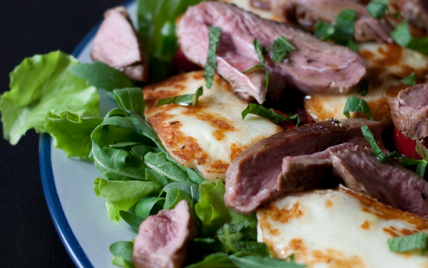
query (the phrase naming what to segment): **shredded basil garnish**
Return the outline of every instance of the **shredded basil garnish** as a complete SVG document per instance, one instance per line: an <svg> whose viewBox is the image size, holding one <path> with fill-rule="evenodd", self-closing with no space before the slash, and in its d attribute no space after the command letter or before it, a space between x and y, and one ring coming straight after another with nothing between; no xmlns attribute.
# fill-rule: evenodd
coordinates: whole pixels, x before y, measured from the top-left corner
<svg viewBox="0 0 428 268"><path fill-rule="evenodd" d="M214 27L209 27L208 29L209 45L206 63L204 69L204 77L207 89L211 89L212 85L214 81L214 75L216 68L216 54L218 47L222 30L220 29L222 28Z"/></svg>
<svg viewBox="0 0 428 268"><path fill-rule="evenodd" d="M296 126L298 126L300 122L300 117L296 114L288 114L285 116L281 114L276 112L272 109L270 109L258 104L253 103L248 105L246 109L242 112L242 119L243 119L249 114L253 114L270 119L271 120L275 123L280 123L286 121L292 120L296 120Z"/></svg>
<svg viewBox="0 0 428 268"><path fill-rule="evenodd" d="M388 244L390 251L397 252L405 252L415 250L422 250L422 252L425 252L428 248L428 234L424 232L419 232L421 233L417 233L407 236L393 238L389 238L388 240Z"/></svg>
<svg viewBox="0 0 428 268"><path fill-rule="evenodd" d="M399 157L399 153L394 151L395 152L392 152L387 155L385 155L377 144L372 133L367 126L362 126L361 128L363 135L370 144L374 152L378 159L381 163L385 163L389 161L391 159L395 159Z"/></svg>
<svg viewBox="0 0 428 268"><path fill-rule="evenodd" d="M202 86L197 89L197 90L195 94L191 94L181 95L174 97L167 98L159 100L156 106L157 107L168 104L178 104L187 106L191 105L194 106L198 104L198 98L203 95L203 88Z"/></svg>
<svg viewBox="0 0 428 268"><path fill-rule="evenodd" d="M365 96L368 92L368 88L369 84L368 83L368 79L364 78L361 81L359 92L362 96Z"/></svg>
<svg viewBox="0 0 428 268"><path fill-rule="evenodd" d="M257 54L258 58L260 62L264 67L265 64L265 59L263 55L263 49L260 44L258 40L256 39L254 39L253 42L254 48Z"/></svg>
<svg viewBox="0 0 428 268"><path fill-rule="evenodd" d="M415 73L413 73L408 76L402 79L401 82L402 84L410 86L415 86L417 84L416 79Z"/></svg>
<svg viewBox="0 0 428 268"><path fill-rule="evenodd" d="M393 38L395 42L401 46L421 53L425 55L428 55L428 37L418 38L412 37L409 28L408 21L404 20L402 23L397 26L395 30L391 33L391 37Z"/></svg>
<svg viewBox="0 0 428 268"><path fill-rule="evenodd" d="M274 41L272 51L272 60L275 62L281 62L288 56L288 52L291 52L296 50L296 49L288 40L285 36L281 37L280 37Z"/></svg>
<svg viewBox="0 0 428 268"><path fill-rule="evenodd" d="M358 112L363 113L367 115L369 119L373 120L373 119L370 108L365 100L358 98L354 96L350 96L348 99L344 109L343 114L348 118L350 118L350 112Z"/></svg>

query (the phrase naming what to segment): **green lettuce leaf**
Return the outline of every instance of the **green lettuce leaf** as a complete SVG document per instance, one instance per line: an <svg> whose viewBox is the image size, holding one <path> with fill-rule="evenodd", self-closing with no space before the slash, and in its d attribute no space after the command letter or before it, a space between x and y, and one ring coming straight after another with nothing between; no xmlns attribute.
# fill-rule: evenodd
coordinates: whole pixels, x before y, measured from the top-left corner
<svg viewBox="0 0 428 268"><path fill-rule="evenodd" d="M85 80L75 76L69 72L70 68L80 63L75 58L59 51L55 51L44 55L37 55L26 59L10 73L10 91L6 92L1 96L0 103L0 110L2 114L3 132L4 138L10 141L11 144L16 144L23 135L30 129L34 128L38 133L47 131L45 121L47 113L51 111L56 114L67 111L78 115L95 116L99 116L99 96L95 87L88 86Z"/></svg>
<svg viewBox="0 0 428 268"><path fill-rule="evenodd" d="M224 201L225 187L223 183L218 179L215 183L204 182L200 184L199 189L200 194L200 198L199 202L195 206L195 210L197 217L201 220L202 224L202 236L209 236L213 234L221 227L226 223L235 223L244 221L249 220L255 220L255 215L246 216L238 214L229 209L224 205Z"/></svg>
<svg viewBox="0 0 428 268"><path fill-rule="evenodd" d="M134 265L132 261L133 242L131 240L130 242L126 241L120 241L114 243L110 245L109 249L111 253L112 253L114 257L112 261L112 264L125 268L134 268Z"/></svg>
<svg viewBox="0 0 428 268"><path fill-rule="evenodd" d="M139 200L153 193L157 193L161 190L157 187L159 186L153 182L149 181L109 181L101 178L97 178L94 182L94 190L97 195L101 195L106 201L106 205L108 213L110 218L114 223L118 224L121 218L119 213L120 209L126 211L136 204Z"/></svg>
<svg viewBox="0 0 428 268"><path fill-rule="evenodd" d="M91 150L91 140L90 136L92 131L102 122L102 118L81 118L79 115L68 112L62 112L59 116L49 111L45 119L46 123L46 131L52 136L55 147L63 149L67 157L74 157L87 158Z"/></svg>

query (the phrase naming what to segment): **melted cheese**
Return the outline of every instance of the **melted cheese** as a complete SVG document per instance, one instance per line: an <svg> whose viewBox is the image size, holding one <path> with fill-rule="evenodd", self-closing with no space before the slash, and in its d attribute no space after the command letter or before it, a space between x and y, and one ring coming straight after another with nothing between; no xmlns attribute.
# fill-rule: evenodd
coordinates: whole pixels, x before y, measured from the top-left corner
<svg viewBox="0 0 428 268"><path fill-rule="evenodd" d="M194 94L199 87L205 85L202 71L176 75L165 81L145 87L143 91L146 104L145 114L148 122L158 134L163 144L173 158L181 165L199 170L205 178L211 181L218 179L224 180L227 168L233 159L243 150L255 142L282 131L281 127L262 117L251 115L242 120L241 112L247 107L247 103L242 101L233 93L229 84L217 75L211 89L204 88L204 93L199 99L199 104L195 106L181 106L177 104L173 104L156 107L157 100L169 97L186 94Z"/></svg>
<svg viewBox="0 0 428 268"><path fill-rule="evenodd" d="M389 251L387 243L388 238L412 234L416 232L426 231L428 227L428 221L413 215L398 210L342 187L340 190L320 190L288 196L270 203L267 207L258 210L257 215L259 221L258 230L258 242L265 242L268 246L271 254L279 258L285 258L294 252L297 263L306 264L308 268L357 268L370 267L377 268L428 267L428 255L421 255L417 253L396 253Z"/></svg>
<svg viewBox="0 0 428 268"><path fill-rule="evenodd" d="M389 107L389 103L397 96L398 92L408 86L402 84L400 80L414 72L419 82L425 81L425 77L428 73L428 57L416 52L405 49L397 45L370 43L359 44L361 56L367 60L367 78L369 82L369 90L367 96L362 96L356 90L348 94L338 95L310 95L306 96L304 105L307 112L317 121L323 121L328 118L342 119L347 118L342 114L347 100L351 95L366 100L370 108L375 120L381 121L385 128L392 124ZM365 115L356 113L351 113L351 117L365 117Z"/></svg>

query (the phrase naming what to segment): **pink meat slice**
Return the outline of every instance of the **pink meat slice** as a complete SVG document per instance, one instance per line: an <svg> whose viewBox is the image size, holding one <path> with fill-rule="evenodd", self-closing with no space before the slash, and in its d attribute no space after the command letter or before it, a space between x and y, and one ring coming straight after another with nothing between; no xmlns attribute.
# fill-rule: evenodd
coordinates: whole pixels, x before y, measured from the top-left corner
<svg viewBox="0 0 428 268"><path fill-rule="evenodd" d="M406 136L412 139L417 140L422 139L428 136L428 84L420 84L401 91L400 92L390 105L392 119L395 127Z"/></svg>
<svg viewBox="0 0 428 268"><path fill-rule="evenodd" d="M428 30L428 1L424 0L397 0L397 4L400 10L402 16L408 20L413 25L420 28Z"/></svg>
<svg viewBox="0 0 428 268"><path fill-rule="evenodd" d="M139 42L137 33L133 27L128 14L125 8L121 6L107 10L104 15L105 18L100 27L94 39L91 55L93 60L102 62L121 71L130 78L139 81L146 81L148 74L147 60L145 54L141 51L141 47Z"/></svg>
<svg viewBox="0 0 428 268"><path fill-rule="evenodd" d="M234 90L253 97L261 104L266 94L275 99L284 89L286 84L309 94L332 93L345 93L351 90L364 76L366 71L364 60L348 48L333 45L319 40L310 34L280 23L263 19L252 13L248 12L228 3L213 1L211 2L204 2L189 8L179 21L177 31L181 48L186 57L197 64L204 66L206 62L208 46L208 27L220 27L222 31L217 57L217 72L230 82ZM265 75L262 71L251 77L241 72L260 63L254 48L253 40L257 39L263 47L271 49L274 41L278 38L285 36L297 50L290 53L288 58L279 63L272 62L269 57L265 55L266 65L270 73L269 86L267 93L265 87Z"/></svg>
<svg viewBox="0 0 428 268"><path fill-rule="evenodd" d="M136 268L178 268L183 266L186 258L187 248L192 239L196 236L197 232L195 221L192 215L187 201L183 200L178 203L174 209L170 210L162 210L156 215L150 216L141 223L137 237L135 239L132 257L133 262Z"/></svg>
<svg viewBox="0 0 428 268"><path fill-rule="evenodd" d="M289 21L295 21L307 29L313 31L315 25L318 21L322 21L331 24L334 22L339 13L345 9L356 11L357 16L355 24L355 34L354 36L357 41L366 41L375 40L379 42L385 42L392 43L393 41L389 34L393 29L391 25L389 25L385 19L376 19L370 16L364 4L349 0L271 0L271 5L273 12L283 16Z"/></svg>

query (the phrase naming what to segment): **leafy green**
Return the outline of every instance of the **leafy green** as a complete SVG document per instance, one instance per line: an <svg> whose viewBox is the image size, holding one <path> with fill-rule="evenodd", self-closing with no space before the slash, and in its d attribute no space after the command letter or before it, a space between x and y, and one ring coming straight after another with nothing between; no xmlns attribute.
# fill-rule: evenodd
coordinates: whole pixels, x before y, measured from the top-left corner
<svg viewBox="0 0 428 268"><path fill-rule="evenodd" d="M272 51L272 60L275 62L281 62L288 56L288 52L291 52L296 50L296 49L288 40L285 36L281 37L280 37L274 41Z"/></svg>
<svg viewBox="0 0 428 268"><path fill-rule="evenodd" d="M195 94L191 94L181 95L174 97L167 98L159 100L156 106L157 107L168 104L173 104L190 105L194 106L198 104L198 98L203 95L203 88L202 86L197 89Z"/></svg>
<svg viewBox="0 0 428 268"><path fill-rule="evenodd" d="M112 264L126 268L134 268L134 265L132 261L133 244L135 243L131 242L125 241L120 241L112 244L109 248L110 252L112 253L114 257L112 263Z"/></svg>
<svg viewBox="0 0 428 268"><path fill-rule="evenodd" d="M307 266L303 265L297 264L293 262L289 262L285 260L279 260L268 257L265 257L254 255L238 257L238 256L231 255L229 257L231 260L237 267L242 268L257 268L261 267L272 268L278 267L283 268L302 268Z"/></svg>
<svg viewBox="0 0 428 268"><path fill-rule="evenodd" d="M170 182L166 177L159 173L154 170L152 170L148 168L146 168L145 173L146 180L149 180L154 182L158 184L162 188L167 186Z"/></svg>
<svg viewBox="0 0 428 268"><path fill-rule="evenodd" d="M285 116L281 114L276 112L272 109L270 109L258 104L253 103L248 105L246 109L242 112L242 119L243 119L249 114L253 114L270 119L271 120L275 123L280 123L286 121L292 120L296 120L296 126L298 126L300 122L300 117L296 114L287 114L287 116Z"/></svg>
<svg viewBox="0 0 428 268"><path fill-rule="evenodd" d="M177 188L171 188L167 193L165 200L164 207L162 208L167 209L172 209L182 200L186 200L191 208L195 207L194 206L194 203L192 199L184 192Z"/></svg>
<svg viewBox="0 0 428 268"><path fill-rule="evenodd" d="M428 234L423 232L419 232L421 233L416 233L409 236L390 238L388 240L388 244L390 251L397 252L403 252L415 250L422 250L424 253L428 248Z"/></svg>
<svg viewBox="0 0 428 268"><path fill-rule="evenodd" d="M118 224L121 218L118 211L122 210L126 211L134 205L141 199L149 195L149 194L158 192L159 190L158 186L154 182L148 181L111 181L100 178L96 178L94 182L94 191L98 196L102 196L106 201L106 205L110 219L115 223Z"/></svg>
<svg viewBox="0 0 428 268"><path fill-rule="evenodd" d="M194 202L198 202L200 197L199 192L199 185L195 184L196 183L182 182L173 182L171 183L170 183L163 188L162 191L167 192L171 189L174 188L176 188L184 192L190 196L194 201Z"/></svg>
<svg viewBox="0 0 428 268"><path fill-rule="evenodd" d="M367 10L369 14L373 17L378 19L384 16L386 11L388 10L388 0L372 0L367 6Z"/></svg>
<svg viewBox="0 0 428 268"><path fill-rule="evenodd" d="M45 121L48 112L59 114L66 111L81 116L99 116L99 96L95 87L88 86L84 80L75 76L69 72L70 68L80 63L75 58L59 51L55 51L44 55L37 55L26 59L10 73L10 91L6 92L1 96L0 103L0 110L2 114L3 132L3 136L12 144L16 144L20 139L29 129L34 128L38 133L47 131Z"/></svg>
<svg viewBox="0 0 428 268"><path fill-rule="evenodd" d="M370 108L365 100L358 98L354 96L350 96L348 99L344 108L343 114L348 118L350 118L350 112L359 112L367 115L369 119L373 120L373 119Z"/></svg>
<svg viewBox="0 0 428 268"><path fill-rule="evenodd" d="M150 197L141 200L135 205L134 210L134 214L139 216L145 219L146 218L151 215L155 215L158 211L162 209L165 202L165 198L163 197Z"/></svg>
<svg viewBox="0 0 428 268"><path fill-rule="evenodd" d="M112 97L113 95L113 90L116 89L127 88L135 86L135 83L131 80L124 74L120 71L104 63L97 61L91 63L81 63L74 66L69 71L76 76L86 80L86 82L88 85L103 89Z"/></svg>
<svg viewBox="0 0 428 268"><path fill-rule="evenodd" d="M399 24L393 32L391 32L391 36L394 40L395 42L401 46L421 53L425 55L428 55L428 37L424 37L420 38L412 37L409 28L408 22L409 21L405 20L400 24Z"/></svg>
<svg viewBox="0 0 428 268"><path fill-rule="evenodd" d="M360 89L359 90L359 94L362 94L360 95L365 96L368 92L369 82L368 84L368 79L364 78L361 81Z"/></svg>
<svg viewBox="0 0 428 268"><path fill-rule="evenodd" d="M394 159L399 157L399 154L396 152L392 152L387 155L385 155L377 144L372 133L367 126L362 126L361 128L363 135L370 144L374 152L378 159L381 163L385 163L389 161L390 159Z"/></svg>
<svg viewBox="0 0 428 268"><path fill-rule="evenodd" d="M236 267L231 260L230 260L228 255L224 253L215 253L208 256L202 261L193 264L186 267L187 268L236 268Z"/></svg>
<svg viewBox="0 0 428 268"><path fill-rule="evenodd" d="M124 211L125 210L120 210L119 213L120 217L129 225L133 228L137 230L139 230L140 223L141 224L144 220L145 218L138 216L130 212Z"/></svg>
<svg viewBox="0 0 428 268"><path fill-rule="evenodd" d="M263 55L263 50L258 40L256 39L254 39L253 42L254 48L258 57L259 60L262 66L263 65L264 67L265 63L265 59Z"/></svg>
<svg viewBox="0 0 428 268"><path fill-rule="evenodd" d="M401 82L402 84L410 86L415 86L417 84L416 79L415 73L413 73L408 76L402 79Z"/></svg>
<svg viewBox="0 0 428 268"><path fill-rule="evenodd" d="M335 43L344 46L346 46L351 49L358 53L358 48L353 41L353 37L355 32L355 27L354 25L356 17L356 12L348 9L344 9L339 13L334 22L332 26L324 22L316 22L315 28L314 35L324 41L331 40Z"/></svg>
<svg viewBox="0 0 428 268"><path fill-rule="evenodd" d="M159 153L152 153L150 152L144 156L144 162L147 166L166 177L168 179L172 181L179 182L191 182L191 181L187 174L175 164L167 160L165 154L161 152Z"/></svg>
<svg viewBox="0 0 428 268"><path fill-rule="evenodd" d="M225 187L223 183L219 180L214 183L204 182L199 185L200 200L195 206L195 210L197 217L201 220L202 224L202 236L208 236L214 234L218 229L226 223L231 224L248 220L255 220L255 215L247 216L241 215L234 212L229 209L224 205L224 201Z"/></svg>
<svg viewBox="0 0 428 268"><path fill-rule="evenodd" d="M216 55L218 47L220 40L221 32L222 32L221 28L215 27L209 27L208 29L209 45L207 53L207 58L206 63L204 69L204 77L207 89L211 89L212 85L214 81L214 76L217 64L216 59Z"/></svg>
<svg viewBox="0 0 428 268"><path fill-rule="evenodd" d="M46 132L50 133L55 147L63 149L67 157L74 157L87 158L91 150L91 140L90 135L93 130L102 122L102 118L81 118L79 115L68 112L62 112L59 116L49 111L45 118L46 126Z"/></svg>

